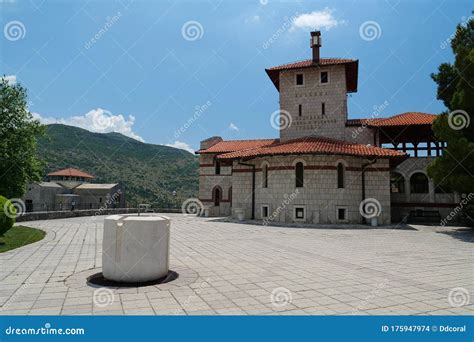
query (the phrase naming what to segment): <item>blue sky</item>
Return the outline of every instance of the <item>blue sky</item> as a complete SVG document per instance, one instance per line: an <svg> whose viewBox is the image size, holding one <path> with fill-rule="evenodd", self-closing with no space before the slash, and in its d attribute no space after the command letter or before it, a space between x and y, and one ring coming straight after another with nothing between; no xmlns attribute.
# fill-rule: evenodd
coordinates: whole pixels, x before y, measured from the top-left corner
<svg viewBox="0 0 474 342"><path fill-rule="evenodd" d="M322 57L342 57L359 59L359 89L349 99L349 118L370 117L375 107L388 103L380 116L388 116L408 111L438 113L444 110L442 103L436 100L436 87L430 76L442 62L454 60L448 43L456 25L471 14L472 6L466 1L282 1L263 0L243 1L76 1L2 1L1 8L0 72L25 86L29 91L30 109L45 122L64 122L100 132L115 130L149 143L169 144L184 148L198 149L199 141L213 135L219 135L226 139L278 137L278 133L270 123L270 114L278 109L278 93L265 73L264 68L311 57L308 32L313 28L321 28L323 37Z"/></svg>

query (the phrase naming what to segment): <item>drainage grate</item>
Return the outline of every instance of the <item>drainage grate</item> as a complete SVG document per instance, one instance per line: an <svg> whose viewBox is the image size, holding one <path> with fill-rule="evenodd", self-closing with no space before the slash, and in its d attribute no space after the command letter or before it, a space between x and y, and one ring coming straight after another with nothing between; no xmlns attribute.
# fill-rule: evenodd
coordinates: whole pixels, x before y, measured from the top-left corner
<svg viewBox="0 0 474 342"><path fill-rule="evenodd" d="M103 275L102 272L93 274L87 278L87 283L91 285L95 285L107 287L140 287L151 286L161 284L168 283L177 279L178 279L179 275L177 272L170 270L167 275L161 278L149 281L143 282L119 282L106 279Z"/></svg>

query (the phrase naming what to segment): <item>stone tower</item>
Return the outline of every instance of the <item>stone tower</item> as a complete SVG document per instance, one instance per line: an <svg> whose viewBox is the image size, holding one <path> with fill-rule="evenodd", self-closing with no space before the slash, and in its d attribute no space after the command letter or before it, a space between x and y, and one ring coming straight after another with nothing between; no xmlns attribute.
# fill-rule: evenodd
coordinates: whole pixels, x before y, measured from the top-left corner
<svg viewBox="0 0 474 342"><path fill-rule="evenodd" d="M311 32L310 45L312 49L312 59L284 65L272 68L266 70L272 80L279 91L280 107L280 137L281 141L308 136L315 136L326 137L344 140L345 128L347 117L347 93L357 91L357 78L358 60L335 58L320 58L321 36L320 31Z"/></svg>

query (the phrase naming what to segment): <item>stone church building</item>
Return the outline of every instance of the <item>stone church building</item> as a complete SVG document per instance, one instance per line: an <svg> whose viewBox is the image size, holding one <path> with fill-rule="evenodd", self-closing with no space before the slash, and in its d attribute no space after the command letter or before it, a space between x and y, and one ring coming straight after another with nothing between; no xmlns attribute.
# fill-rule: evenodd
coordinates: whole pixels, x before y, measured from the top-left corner
<svg viewBox="0 0 474 342"><path fill-rule="evenodd" d="M379 119L377 112L365 119L348 119L347 97L358 90L358 59L320 58L321 32L311 32L312 59L269 68L265 71L279 93L279 138L225 141L220 137L212 137L202 141L198 151L200 163L199 199L205 207L204 212L210 216L232 216L236 218L280 222L322 223L363 223L376 217L378 225L404 220L436 222L460 202L458 196L435 186L426 173L426 166L443 151L444 143L436 140L430 127L436 116L432 114L410 112Z"/></svg>

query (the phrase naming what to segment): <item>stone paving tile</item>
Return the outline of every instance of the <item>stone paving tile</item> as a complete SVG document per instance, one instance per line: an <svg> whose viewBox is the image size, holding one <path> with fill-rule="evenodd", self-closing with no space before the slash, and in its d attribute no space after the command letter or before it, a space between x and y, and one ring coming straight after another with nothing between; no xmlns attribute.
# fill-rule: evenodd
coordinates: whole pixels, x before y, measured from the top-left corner
<svg viewBox="0 0 474 342"><path fill-rule="evenodd" d="M420 314L441 315L471 314L474 310L472 303L463 302L461 306L452 306L447 298L452 289L461 288L468 293L465 298L474 297L474 277L471 233L442 234L446 230L458 228L414 226L414 230L380 229L350 229L342 225L335 229L285 228L233 223L201 218L171 214L172 224L170 269L181 270L182 277L173 282L146 287L112 289L113 299L104 307L94 302L94 287L89 287L81 272L92 272L101 267L101 243L103 228L103 218L77 218L21 223L43 229L48 233L42 241L0 254L0 314L29 315L124 315L348 315Z"/></svg>

